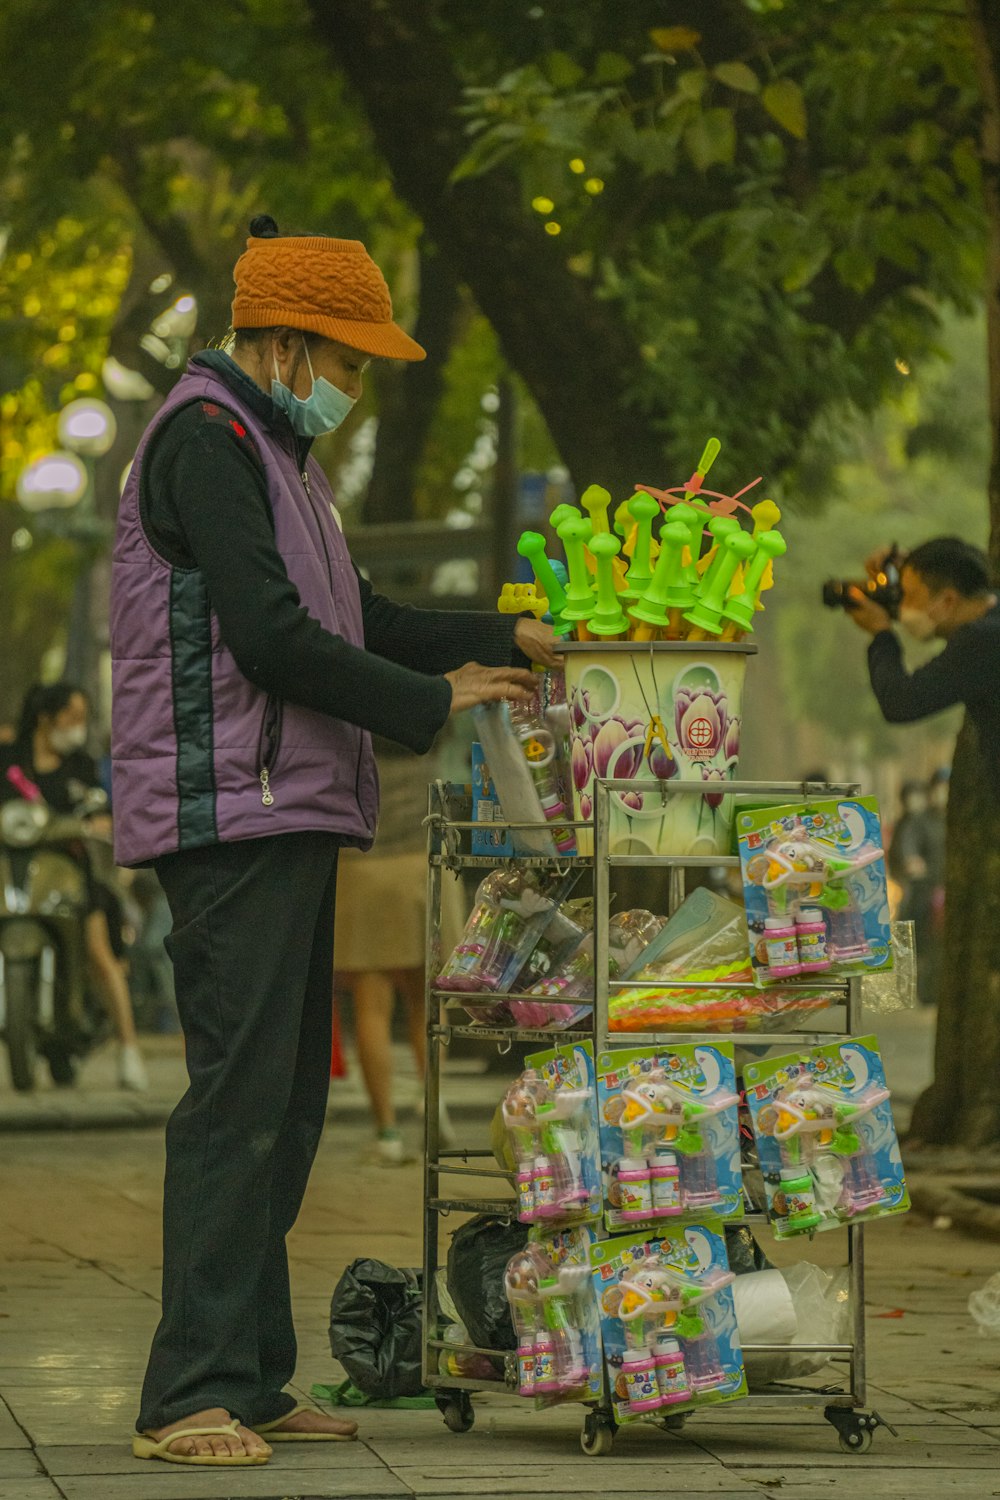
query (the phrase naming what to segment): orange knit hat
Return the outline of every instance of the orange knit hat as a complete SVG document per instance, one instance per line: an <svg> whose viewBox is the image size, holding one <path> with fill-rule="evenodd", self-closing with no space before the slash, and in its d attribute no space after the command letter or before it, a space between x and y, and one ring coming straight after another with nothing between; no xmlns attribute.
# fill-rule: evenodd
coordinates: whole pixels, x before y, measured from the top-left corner
<svg viewBox="0 0 1000 1500"><path fill-rule="evenodd" d="M255 227L274 227L273 220L254 219L246 250L236 263L234 274L236 292L232 307L233 329L284 326L310 331L371 355L410 361L424 360L426 351L393 322L390 295L383 275L360 241L307 236L254 235Z"/></svg>

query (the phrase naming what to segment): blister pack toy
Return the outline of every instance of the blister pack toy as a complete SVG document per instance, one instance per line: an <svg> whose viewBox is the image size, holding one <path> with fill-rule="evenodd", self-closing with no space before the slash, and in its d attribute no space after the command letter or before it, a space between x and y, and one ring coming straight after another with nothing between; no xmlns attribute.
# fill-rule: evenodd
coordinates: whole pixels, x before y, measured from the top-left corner
<svg viewBox="0 0 1000 1500"><path fill-rule="evenodd" d="M576 839L571 824L574 816L570 788L568 753L569 719L562 673L544 673L534 698L527 702L501 702L476 706L473 713L483 752L487 756L494 786L506 820L549 824L547 829L510 829L514 851L524 854L576 854Z"/></svg>
<svg viewBox="0 0 1000 1500"><path fill-rule="evenodd" d="M758 984L778 983L801 976L820 980L878 969L891 964L890 922L886 873L877 800L866 798L819 799L812 803L738 811L736 822L752 962Z"/></svg>
<svg viewBox="0 0 1000 1500"><path fill-rule="evenodd" d="M669 1048L620 1049L600 1054L597 1063L597 1095L607 1228L614 1231L661 1223L665 1220L710 1215L728 1219L742 1215L742 1182L739 1147L735 1073L732 1044L681 1043Z"/></svg>
<svg viewBox="0 0 1000 1500"><path fill-rule="evenodd" d="M475 904L459 941L436 980L437 988L461 992L489 991L501 994L509 988L575 882L577 874L562 875L513 866L493 871L479 884Z"/></svg>
<svg viewBox="0 0 1000 1500"><path fill-rule="evenodd" d="M731 1287L735 1277L729 1269L721 1223L710 1219L666 1231L595 1243L589 1250L599 1309L606 1370L616 1421L622 1423L671 1410L737 1399L746 1394L746 1382Z"/></svg>
<svg viewBox="0 0 1000 1500"><path fill-rule="evenodd" d="M602 1385L602 1356L600 1319L589 1263L590 1246L594 1243L594 1231L582 1226L555 1232L533 1230L529 1244L509 1261L505 1277L505 1288L517 1336L518 1391L521 1396L534 1399L540 1407L562 1401L598 1399Z"/></svg>
<svg viewBox="0 0 1000 1500"><path fill-rule="evenodd" d="M797 1054L746 1065L744 1081L772 1223L777 1239L828 1229L847 1222L905 1212L910 1204L883 1066L874 1035L814 1047Z"/></svg>
<svg viewBox="0 0 1000 1500"><path fill-rule="evenodd" d="M591 930L582 938L562 964L530 986L517 984L540 1001L511 1001L511 1010L520 1025L565 1027L589 1014L595 991L594 938ZM641 955L646 946L662 927L664 920L643 909L614 914L609 921L609 978L614 979L625 973ZM544 997L561 1003L542 1003Z"/></svg>
<svg viewBox="0 0 1000 1500"><path fill-rule="evenodd" d="M525 1224L550 1224L599 1219L603 1208L592 1047L587 1043L579 1043L533 1055L526 1060L525 1070L504 1096L500 1110L517 1166L518 1218Z"/></svg>

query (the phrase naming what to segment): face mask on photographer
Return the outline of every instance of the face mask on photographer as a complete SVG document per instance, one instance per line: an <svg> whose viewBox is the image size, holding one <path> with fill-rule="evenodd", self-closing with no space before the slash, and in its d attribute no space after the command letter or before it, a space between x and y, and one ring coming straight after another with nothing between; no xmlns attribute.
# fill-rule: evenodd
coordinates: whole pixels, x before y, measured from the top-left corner
<svg viewBox="0 0 1000 1500"><path fill-rule="evenodd" d="M48 737L50 746L54 753L62 757L67 757L73 753L84 748L87 738L87 731L85 726L77 725L64 728L54 728L49 731Z"/></svg>

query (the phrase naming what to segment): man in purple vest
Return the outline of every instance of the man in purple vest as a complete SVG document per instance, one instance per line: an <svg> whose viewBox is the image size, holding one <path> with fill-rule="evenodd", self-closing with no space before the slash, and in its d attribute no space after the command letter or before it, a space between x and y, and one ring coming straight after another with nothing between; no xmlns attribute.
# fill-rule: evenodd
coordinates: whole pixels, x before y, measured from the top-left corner
<svg viewBox="0 0 1000 1500"><path fill-rule="evenodd" d="M302 1408L285 1390L296 1364L285 1238L296 1218L325 1119L331 1038L333 920L338 851L348 845L367 849L375 836L378 794L371 731L425 752L449 715L486 700L527 697L532 681L526 661L554 662L551 632L529 619L401 608L376 594L352 566L328 482L309 449L313 438L338 426L359 397L369 357L421 359L425 352L394 323L386 282L360 243L313 236L281 237L273 220L260 216L236 268L232 351L197 355L143 436L123 495L115 547L112 590L113 746L117 857L125 865L154 865L174 917L169 941L191 1085L167 1125L162 1317L153 1342L133 1447L136 1457L226 1466L267 1462L273 1441L353 1439L357 1424Z"/></svg>

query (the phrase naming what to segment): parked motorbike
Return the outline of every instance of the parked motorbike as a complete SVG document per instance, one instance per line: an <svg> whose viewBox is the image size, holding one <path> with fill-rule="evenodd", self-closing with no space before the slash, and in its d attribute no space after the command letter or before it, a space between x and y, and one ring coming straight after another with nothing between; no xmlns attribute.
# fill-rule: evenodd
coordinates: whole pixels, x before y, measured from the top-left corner
<svg viewBox="0 0 1000 1500"><path fill-rule="evenodd" d="M45 1056L54 1082L64 1085L74 1082L77 1057L90 1048L102 1023L88 986L85 925L88 907L87 879L82 856L89 837L86 817L100 810L96 798L106 799L92 792L73 816L57 815L41 801L9 801L0 808L0 1030L5 1038L12 1085L21 1092L35 1087L38 1055Z"/></svg>

